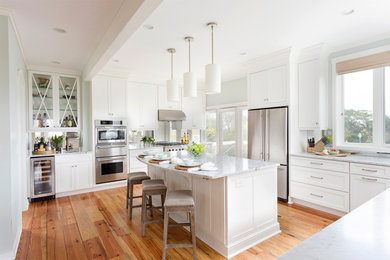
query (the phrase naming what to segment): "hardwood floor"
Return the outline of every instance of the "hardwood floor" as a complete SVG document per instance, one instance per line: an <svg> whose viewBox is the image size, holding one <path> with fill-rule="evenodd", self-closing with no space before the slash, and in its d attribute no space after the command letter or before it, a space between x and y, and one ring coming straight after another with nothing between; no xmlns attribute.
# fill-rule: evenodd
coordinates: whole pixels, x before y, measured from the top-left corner
<svg viewBox="0 0 390 260"><path fill-rule="evenodd" d="M134 209L132 222L128 217L128 212L125 207L125 201L126 187L59 198L54 200L32 203L27 211L23 213L23 229L16 259L124 259L161 259L162 253L162 236L163 228L162 223L148 225L145 238L141 237L140 209ZM281 233L257 245L238 255L232 259L274 259L338 219L339 217L300 206L279 203L278 219L281 226ZM225 259L221 255L201 241L197 239L197 249L198 259ZM190 234L181 227L170 228L168 243L190 243ZM167 259L192 259L192 248L167 249ZM155 210L154 218L160 218L161 214ZM135 193L142 193L139 187Z"/></svg>

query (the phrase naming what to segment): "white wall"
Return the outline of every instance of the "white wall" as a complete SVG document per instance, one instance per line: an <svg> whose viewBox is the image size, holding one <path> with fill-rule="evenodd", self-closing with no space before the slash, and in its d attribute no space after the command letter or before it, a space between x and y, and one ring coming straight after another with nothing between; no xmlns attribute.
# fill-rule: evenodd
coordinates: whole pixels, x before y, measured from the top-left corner
<svg viewBox="0 0 390 260"><path fill-rule="evenodd" d="M206 95L206 107L215 106L230 104L247 102L248 99L247 94L247 77L242 78L225 82L222 83L222 90L220 94Z"/></svg>
<svg viewBox="0 0 390 260"><path fill-rule="evenodd" d="M22 224L22 217L21 212L24 200L22 193L25 183L22 183L22 178L24 181L26 172L22 173L25 160L24 154L20 154L20 148L25 140L25 136L20 136L20 129L23 125L22 120L25 120L25 112L19 105L25 101L25 95L22 95L18 82L18 71L22 70L25 74L26 70L21 50L11 23L8 17L0 16L0 89L1 93L0 98L0 116L2 124L0 131L0 195L1 199L0 208L0 259L9 259L13 258L17 248L21 232Z"/></svg>

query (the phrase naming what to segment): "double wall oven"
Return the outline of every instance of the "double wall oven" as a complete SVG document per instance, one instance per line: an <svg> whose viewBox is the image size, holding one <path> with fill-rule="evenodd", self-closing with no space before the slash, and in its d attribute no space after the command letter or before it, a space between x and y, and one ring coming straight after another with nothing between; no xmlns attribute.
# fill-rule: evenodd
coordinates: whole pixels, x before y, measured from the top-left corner
<svg viewBox="0 0 390 260"><path fill-rule="evenodd" d="M96 184L120 180L125 180L127 176L127 129L121 120L116 121L114 120L95 120L95 127L96 131L95 134L96 138L95 153Z"/></svg>

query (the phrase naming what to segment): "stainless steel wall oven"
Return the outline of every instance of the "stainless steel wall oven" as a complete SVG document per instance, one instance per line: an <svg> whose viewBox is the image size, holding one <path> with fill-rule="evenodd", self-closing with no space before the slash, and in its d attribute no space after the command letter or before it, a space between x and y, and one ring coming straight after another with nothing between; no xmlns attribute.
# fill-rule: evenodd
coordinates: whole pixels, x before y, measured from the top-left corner
<svg viewBox="0 0 390 260"><path fill-rule="evenodd" d="M95 160L96 180L96 184L120 180L125 180L127 176L127 128L122 123L122 121L102 120L95 121L96 133Z"/></svg>

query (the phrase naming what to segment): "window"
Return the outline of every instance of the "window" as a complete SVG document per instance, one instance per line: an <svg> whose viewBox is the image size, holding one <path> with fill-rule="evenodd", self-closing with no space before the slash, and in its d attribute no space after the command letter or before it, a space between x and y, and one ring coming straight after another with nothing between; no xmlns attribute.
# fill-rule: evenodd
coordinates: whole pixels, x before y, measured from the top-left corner
<svg viewBox="0 0 390 260"><path fill-rule="evenodd" d="M217 153L217 145L216 126L217 122L216 117L217 114L216 111L207 111L206 114L206 138L207 148L210 153Z"/></svg>
<svg viewBox="0 0 390 260"><path fill-rule="evenodd" d="M385 131L384 136L385 142L386 144L390 144L390 67L386 67L385 70Z"/></svg>
<svg viewBox="0 0 390 260"><path fill-rule="evenodd" d="M235 156L236 154L236 129L235 122L236 114L235 110L231 109L227 109L229 110L222 110L221 113L221 122L222 128L221 126L222 134L222 140L221 153L225 155Z"/></svg>
<svg viewBox="0 0 390 260"><path fill-rule="evenodd" d="M344 96L344 143L373 143L373 70L368 70L346 74L343 76Z"/></svg>
<svg viewBox="0 0 390 260"><path fill-rule="evenodd" d="M242 111L241 109L241 123L240 128L241 126L241 131L242 153L241 151L242 157L247 158L248 156L248 111L247 109L243 109Z"/></svg>
<svg viewBox="0 0 390 260"><path fill-rule="evenodd" d="M340 75L336 78L337 82L336 95L336 121L335 129L336 145L344 147L357 148L364 148L371 151L379 151L383 150L388 151L390 142L390 66L389 66L351 72Z"/></svg>

